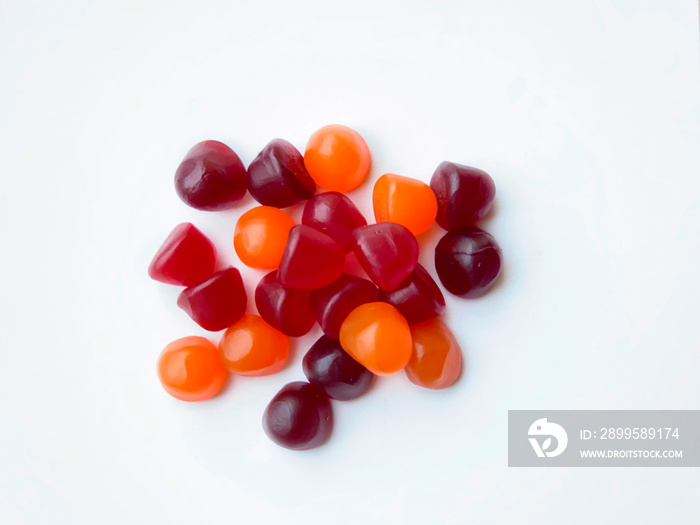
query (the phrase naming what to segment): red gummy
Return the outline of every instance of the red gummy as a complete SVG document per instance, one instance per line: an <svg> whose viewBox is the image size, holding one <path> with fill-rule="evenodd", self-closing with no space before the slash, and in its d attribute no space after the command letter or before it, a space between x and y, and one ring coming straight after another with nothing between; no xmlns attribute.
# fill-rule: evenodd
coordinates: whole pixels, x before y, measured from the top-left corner
<svg viewBox="0 0 700 525"><path fill-rule="evenodd" d="M290 231L287 243L278 270L278 278L281 284L287 288L308 290L322 287L336 280L343 272L345 256L339 245L330 237L308 226L302 225L296 225Z"/></svg>
<svg viewBox="0 0 700 525"><path fill-rule="evenodd" d="M352 249L353 243L352 232L359 227L364 226L368 223L365 218L350 199L342 193L332 191L319 194L310 199L305 205L302 217L302 224L312 227L334 239L346 253Z"/></svg>
<svg viewBox="0 0 700 525"><path fill-rule="evenodd" d="M240 319L245 313L247 302L247 297L240 273L236 268L231 267L215 273L210 278L199 284L187 288L180 293L177 302L178 306L182 309L198 324L203 328L210 331L217 331L222 330L230 326Z"/></svg>
<svg viewBox="0 0 700 525"><path fill-rule="evenodd" d="M316 184L307 171L302 154L290 143L282 139L275 139L268 143L248 167L247 178L249 192L254 199L263 205L281 208L290 206L302 200L311 198L316 190Z"/></svg>
<svg viewBox="0 0 700 525"><path fill-rule="evenodd" d="M284 386L274 397L266 408L263 417L263 429L270 439L282 447L294 450L304 450L316 447L324 443L331 435L333 424L333 418L331 404L327 395L319 386L305 382L294 382Z"/></svg>
<svg viewBox="0 0 700 525"><path fill-rule="evenodd" d="M150 264L148 270L149 276L155 280L168 284L190 286L197 284L211 276L215 269L216 259L214 246L208 238L191 223L182 223L175 227L157 252Z"/></svg>
<svg viewBox="0 0 700 525"><path fill-rule="evenodd" d="M275 270L262 278L255 291L255 301L260 316L269 324L287 336L298 337L307 333L312 327L315 322L315 318L311 311L309 290L298 290L285 288L279 281Z"/></svg>
<svg viewBox="0 0 700 525"><path fill-rule="evenodd" d="M245 195L247 183L245 167L236 153L226 145L220 142L212 140L208 140L199 143L191 148L177 169L175 176L175 183L177 194L186 204L200 210L213 211L226 209L231 207Z"/></svg>
<svg viewBox="0 0 700 525"><path fill-rule="evenodd" d="M417 264L419 247L415 236L404 226L389 222L384 222L357 228L353 234L355 243L353 250L360 264L372 281L383 290L390 291L396 289L414 270Z"/></svg>
<svg viewBox="0 0 700 525"><path fill-rule="evenodd" d="M437 198L438 210L436 221L441 227L447 230L452 230L464 226L472 225L485 216L491 208L495 195L495 184L491 177L485 172L479 169L449 162L442 162L435 171L431 179L430 186Z"/></svg>
<svg viewBox="0 0 700 525"><path fill-rule="evenodd" d="M380 299L396 307L405 318L409 325L413 325L440 316L445 310L445 299L439 287L422 265L418 264L413 272L393 291L380 291Z"/></svg>
<svg viewBox="0 0 700 525"><path fill-rule="evenodd" d="M470 298L478 297L486 293L496 280L501 270L501 249L495 239L487 232L475 227L465 227L446 233L438 243L435 250L435 263L438 276L444 287L451 293L458 296Z"/></svg>
<svg viewBox="0 0 700 525"><path fill-rule="evenodd" d="M338 340L341 325L350 312L362 304L379 301L379 294L377 288L372 282L359 277L347 274L343 274L334 282L324 287L311 291L310 295L312 312L325 334L332 339Z"/></svg>
<svg viewBox="0 0 700 525"><path fill-rule="evenodd" d="M326 336L321 336L305 355L302 362L303 371L309 382L319 385L326 393L330 397L337 400L350 400L359 397L369 389L375 377L373 373L352 358L341 346L339 342Z"/></svg>

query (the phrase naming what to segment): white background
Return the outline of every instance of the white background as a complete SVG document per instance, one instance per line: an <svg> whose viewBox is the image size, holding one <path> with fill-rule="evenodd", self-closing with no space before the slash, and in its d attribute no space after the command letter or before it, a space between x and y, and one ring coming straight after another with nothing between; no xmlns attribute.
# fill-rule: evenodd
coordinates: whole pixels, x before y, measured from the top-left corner
<svg viewBox="0 0 700 525"><path fill-rule="evenodd" d="M78 523L699 523L700 469L519 469L507 467L507 409L698 409L700 376L700 224L698 6L693 0L563 0L283 2L0 1L0 221L2 286L0 351L0 523ZM328 123L348 124L365 136L373 154L372 180L387 171L427 180L440 161L449 160L486 169L497 183L497 209L483 225L500 241L505 257L504 275L490 295L475 301L449 297L446 319L461 343L467 368L459 383L442 393L420 390L400 375L379 381L367 396L334 406L337 426L328 445L302 454L280 449L265 438L259 422L266 403L285 382L302 379L300 359L319 331L295 342L292 361L280 374L264 378L233 378L224 393L209 402L188 405L165 395L155 376L155 362L160 349L176 337L203 333L174 305L178 290L147 279L146 266L168 232L180 221L192 221L214 239L224 260L240 266L230 243L236 218L253 200L229 212L214 214L189 209L176 198L171 178L189 146L208 137L228 142L247 164L270 139L283 136L302 150L310 133ZM422 261L433 271L431 251L440 234L437 226L422 238ZM370 214L371 181L351 195ZM245 271L249 296L262 272Z"/></svg>

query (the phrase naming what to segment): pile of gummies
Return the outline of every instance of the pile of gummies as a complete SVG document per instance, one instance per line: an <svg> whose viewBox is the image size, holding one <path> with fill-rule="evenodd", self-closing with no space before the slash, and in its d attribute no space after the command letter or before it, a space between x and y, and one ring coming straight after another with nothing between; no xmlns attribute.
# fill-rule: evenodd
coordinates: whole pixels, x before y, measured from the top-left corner
<svg viewBox="0 0 700 525"><path fill-rule="evenodd" d="M246 169L236 153L224 143L211 140L194 145L175 172L176 192L185 203L199 210L216 211L234 207L248 191L259 204L241 215L235 227L233 245L241 262L251 268L270 271L258 283L254 294L258 314L246 313L247 295L238 268L217 269L217 253L211 241L191 223L180 224L171 232L149 265L149 275L157 281L185 287L176 303L201 327L211 332L225 330L217 347L205 337L191 336L168 343L158 358L157 374L166 392L183 401L201 401L218 394L228 372L250 377L277 373L289 358L289 337L303 336L318 322L324 334L303 356L302 369L308 381L287 383L271 400L263 415L263 430L277 445L296 450L310 449L326 442L334 426L330 399L351 400L366 392L376 377L404 371L411 383L434 390L451 386L459 377L462 365L461 349L451 331L438 318L445 310L444 295L427 270L418 263L419 237L435 222L447 231L435 247L435 267L439 280L449 293L468 298L482 296L500 275L501 249L491 235L474 225L491 209L495 194L494 182L485 171L450 162L441 162L428 183L388 172L377 179L371 196L376 224L370 224L346 194L365 181L371 164L369 146L357 132L342 125L328 125L312 134L303 155L289 142L279 139L271 140ZM282 210L306 200L300 225ZM346 274L346 258L354 256L366 275Z"/></svg>

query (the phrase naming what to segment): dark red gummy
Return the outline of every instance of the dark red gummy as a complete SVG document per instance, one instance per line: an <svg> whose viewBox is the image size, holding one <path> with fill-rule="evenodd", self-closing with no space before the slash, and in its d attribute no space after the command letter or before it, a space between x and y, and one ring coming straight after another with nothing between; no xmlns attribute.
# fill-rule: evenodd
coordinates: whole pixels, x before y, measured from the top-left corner
<svg viewBox="0 0 700 525"><path fill-rule="evenodd" d="M255 291L255 301L260 316L269 324L286 335L296 337L306 334L312 327L315 322L315 318L311 311L309 290L298 290L285 288L278 280L276 271L272 271L262 278Z"/></svg>
<svg viewBox="0 0 700 525"><path fill-rule="evenodd" d="M474 227L465 227L446 233L437 245L435 252L435 263L438 276L444 287L451 293L458 296L471 298L483 295L492 285L500 273L502 252L493 236L481 229Z"/></svg>
<svg viewBox="0 0 700 525"><path fill-rule="evenodd" d="M175 227L157 252L150 264L148 270L149 276L155 280L168 284L190 286L197 284L211 276L215 269L216 259L214 246L208 238L191 223L182 223Z"/></svg>
<svg viewBox="0 0 700 525"><path fill-rule="evenodd" d="M263 205L281 208L290 206L302 200L311 198L316 190L316 184L307 172L301 153L290 143L282 139L274 139L262 150L249 166L247 174L248 190L255 200Z"/></svg>
<svg viewBox="0 0 700 525"><path fill-rule="evenodd" d="M283 286L294 289L313 289L325 286L336 280L343 272L345 256L339 245L330 237L308 226L302 225L297 225L291 228L286 246L278 270L278 279Z"/></svg>
<svg viewBox="0 0 700 525"><path fill-rule="evenodd" d="M338 341L340 327L349 313L362 304L379 301L379 294L377 288L372 282L362 278L344 273L334 282L321 288L311 291L310 295L312 312L325 334Z"/></svg>
<svg viewBox="0 0 700 525"><path fill-rule="evenodd" d="M439 287L422 265L418 264L413 272L393 291L380 291L380 299L396 307L405 318L409 325L413 325L440 316L445 310L445 302L444 297Z"/></svg>
<svg viewBox="0 0 700 525"><path fill-rule="evenodd" d="M177 169L175 176L175 183L177 194L187 204L197 209L209 211L215 211L229 208L242 198L246 191L246 170L238 156L232 149L219 141L209 140L197 144L191 148Z"/></svg>
<svg viewBox="0 0 700 525"><path fill-rule="evenodd" d="M316 195L306 203L302 217L302 224L312 227L328 235L336 241L346 253L353 248L353 239L352 234L355 229L367 224L366 219L348 197L341 193L332 191Z"/></svg>
<svg viewBox="0 0 700 525"><path fill-rule="evenodd" d="M277 444L283 447L294 450L304 450L314 448L324 443L329 437L332 431L333 423L332 409L329 398L321 388L306 382L294 382L285 385L271 401L268 405L263 416L263 428L268 437Z"/></svg>
<svg viewBox="0 0 700 525"><path fill-rule="evenodd" d="M495 185L491 177L485 172L479 169L449 162L442 162L435 171L431 179L430 185L437 198L438 210L436 221L441 227L447 230L452 230L464 226L472 225L485 216L491 208L495 195Z"/></svg>
<svg viewBox="0 0 700 525"><path fill-rule="evenodd" d="M319 385L326 393L330 397L337 400L350 400L359 397L369 389L374 378L374 374L352 358L348 353L343 350L339 342L323 335L310 349L303 358L302 365L304 374L311 383Z"/></svg>
<svg viewBox="0 0 700 525"><path fill-rule="evenodd" d="M210 278L199 284L187 288L180 293L177 302L178 306L190 315L193 320L203 328L210 331L222 330L230 326L240 319L245 314L247 303L247 297L240 273L236 268L231 267L215 273Z"/></svg>
<svg viewBox="0 0 700 525"><path fill-rule="evenodd" d="M384 222L357 228L353 233L355 243L353 250L360 264L372 281L383 290L390 291L396 289L415 269L418 259L418 243L414 235L404 226L390 222Z"/></svg>

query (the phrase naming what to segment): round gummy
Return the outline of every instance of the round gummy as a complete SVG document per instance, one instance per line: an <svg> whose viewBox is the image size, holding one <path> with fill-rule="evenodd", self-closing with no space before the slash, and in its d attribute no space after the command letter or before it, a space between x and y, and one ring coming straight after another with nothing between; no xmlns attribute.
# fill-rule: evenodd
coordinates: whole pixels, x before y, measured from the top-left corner
<svg viewBox="0 0 700 525"><path fill-rule="evenodd" d="M500 273L502 252L495 239L487 232L475 227L465 227L446 233L438 243L435 250L435 264L438 277L445 288L451 293L458 296L472 298L481 296L491 287Z"/></svg>
<svg viewBox="0 0 700 525"><path fill-rule="evenodd" d="M247 174L248 189L252 197L263 205L281 208L290 206L300 201L312 197L316 189L315 182L309 175L304 164L303 156L292 144L282 139L275 139L266 145L249 166Z"/></svg>
<svg viewBox="0 0 700 525"><path fill-rule="evenodd" d="M213 139L198 143L191 148L177 169L175 176L175 185L178 196L188 205L197 209L209 211L215 211L230 208L243 197L246 191L247 184L245 167L236 153L226 145Z"/></svg>
<svg viewBox="0 0 700 525"><path fill-rule="evenodd" d="M339 342L326 336L322 336L310 349L303 358L302 365L304 374L311 383L318 384L331 398L339 400L349 400L357 398L368 390L374 378L374 374L355 360L346 352L342 348Z"/></svg>
<svg viewBox="0 0 700 525"><path fill-rule="evenodd" d="M263 428L268 437L277 444L283 447L294 450L304 450L314 448L324 443L329 437L332 431L333 423L332 409L329 398L319 386L304 382L294 382L286 385L275 395L268 405L263 415Z"/></svg>

